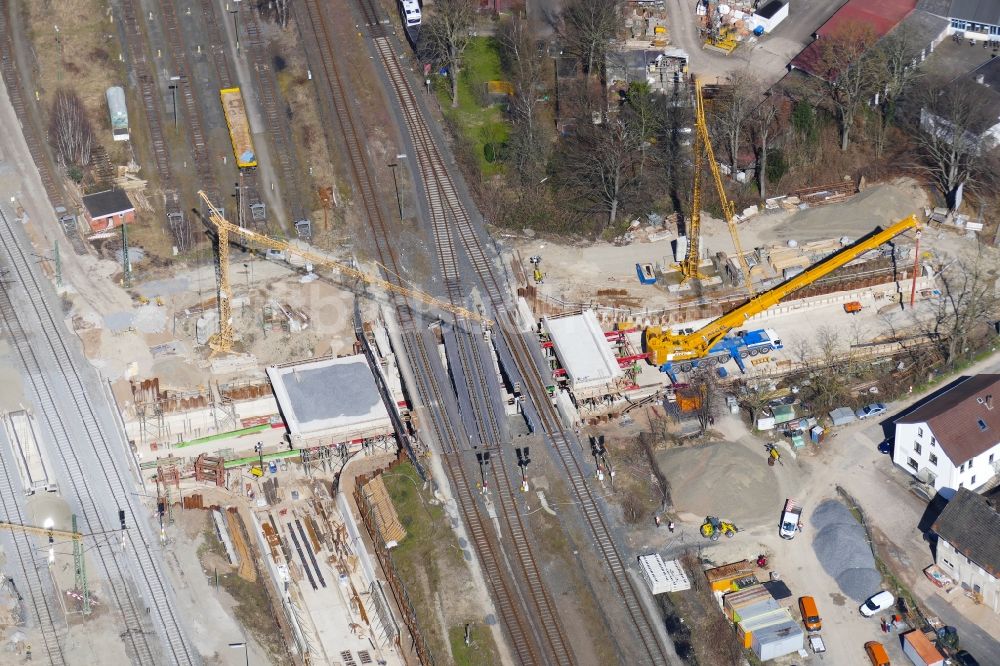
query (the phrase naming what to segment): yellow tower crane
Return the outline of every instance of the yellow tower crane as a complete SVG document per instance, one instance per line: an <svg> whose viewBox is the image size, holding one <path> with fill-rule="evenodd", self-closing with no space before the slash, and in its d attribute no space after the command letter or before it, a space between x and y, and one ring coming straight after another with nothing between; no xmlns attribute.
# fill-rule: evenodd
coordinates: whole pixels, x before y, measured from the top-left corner
<svg viewBox="0 0 1000 666"><path fill-rule="evenodd" d="M206 205L217 236L219 275L219 331L209 339L209 347L216 353L229 353L232 349L234 334L231 303L232 295L229 271L229 251L231 235L236 237L249 249L270 249L282 252L287 256L296 255L312 266L330 268L343 275L399 295L419 301L462 318L482 323L485 327L491 325L492 321L475 312L442 300L421 291L399 285L335 260L319 253L301 248L284 241L267 236L233 224L225 219L203 191L199 191L199 195Z"/></svg>
<svg viewBox="0 0 1000 666"><path fill-rule="evenodd" d="M694 170L692 208L687 227L688 248L685 258L680 265L682 275L687 279L704 277L699 271L700 257L700 234L701 184L702 170L706 161L712 174L722 207L724 218L728 226L741 269L746 287L751 296L755 294L750 276L750 269L742 248L735 219L735 203L729 200L725 192L721 174L714 153L708 129L701 83L695 77L695 105Z"/></svg>
<svg viewBox="0 0 1000 666"><path fill-rule="evenodd" d="M883 230L877 229L866 237L817 263L805 271L767 291L753 297L742 305L688 334L675 333L656 327L647 328L645 332L645 345L651 362L658 366L668 362L693 360L706 356L711 348L733 329L742 326L752 317L775 305L788 295L811 284L863 254L880 246L898 235L911 229L919 229L919 221L912 215Z"/></svg>

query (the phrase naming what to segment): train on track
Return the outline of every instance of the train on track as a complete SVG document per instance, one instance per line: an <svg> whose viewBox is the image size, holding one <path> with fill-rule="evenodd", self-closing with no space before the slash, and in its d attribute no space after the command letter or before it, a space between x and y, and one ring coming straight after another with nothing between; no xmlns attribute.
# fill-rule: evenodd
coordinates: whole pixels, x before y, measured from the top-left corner
<svg viewBox="0 0 1000 666"><path fill-rule="evenodd" d="M237 165L241 169L251 169L256 168L258 164L254 148L248 119L241 91L239 87L220 89L220 96L224 113L229 130L233 150Z"/></svg>

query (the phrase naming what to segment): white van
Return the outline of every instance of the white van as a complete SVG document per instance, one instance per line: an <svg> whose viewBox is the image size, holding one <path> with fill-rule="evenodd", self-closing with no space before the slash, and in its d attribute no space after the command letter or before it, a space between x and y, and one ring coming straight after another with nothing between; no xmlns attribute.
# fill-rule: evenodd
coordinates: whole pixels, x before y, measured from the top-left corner
<svg viewBox="0 0 1000 666"><path fill-rule="evenodd" d="M410 27L419 26L421 22L421 9L418 0L400 0L400 4L405 22L406 27Z"/></svg>

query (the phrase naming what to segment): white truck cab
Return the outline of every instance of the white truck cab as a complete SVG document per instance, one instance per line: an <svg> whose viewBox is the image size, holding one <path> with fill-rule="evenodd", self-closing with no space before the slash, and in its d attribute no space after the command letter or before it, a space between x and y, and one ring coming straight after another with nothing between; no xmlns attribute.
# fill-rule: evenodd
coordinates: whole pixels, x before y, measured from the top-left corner
<svg viewBox="0 0 1000 666"><path fill-rule="evenodd" d="M411 27L420 25L422 17L421 14L421 9L418 0L400 0L400 4L402 11L406 27Z"/></svg>

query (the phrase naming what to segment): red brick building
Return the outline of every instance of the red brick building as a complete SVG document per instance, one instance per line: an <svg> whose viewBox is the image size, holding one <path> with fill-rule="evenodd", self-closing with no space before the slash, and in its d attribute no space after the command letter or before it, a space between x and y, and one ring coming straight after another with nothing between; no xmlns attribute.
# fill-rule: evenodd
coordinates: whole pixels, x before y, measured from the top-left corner
<svg viewBox="0 0 1000 666"><path fill-rule="evenodd" d="M89 225L91 232L96 233L108 231L118 228L126 224L131 224L135 222L135 208L124 191L120 190L107 190L83 196L84 215Z"/></svg>

